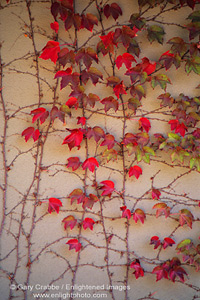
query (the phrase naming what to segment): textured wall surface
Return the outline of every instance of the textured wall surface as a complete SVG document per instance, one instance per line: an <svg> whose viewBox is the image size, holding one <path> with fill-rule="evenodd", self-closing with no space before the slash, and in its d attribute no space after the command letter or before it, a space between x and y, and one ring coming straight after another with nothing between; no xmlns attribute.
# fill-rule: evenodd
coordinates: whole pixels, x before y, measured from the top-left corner
<svg viewBox="0 0 200 300"><path fill-rule="evenodd" d="M200 299L199 286L199 276L194 267L184 264L184 268L189 275L184 283L177 279L175 283L166 279L156 282L156 275L151 273L154 267L167 260L177 256L176 245L160 250L153 250L153 245L149 244L151 237L157 235L162 239L171 236L178 243L185 238L189 237L198 244L200 209L198 205L200 190L200 174L195 170L190 170L188 164L182 165L177 162L171 165L171 160L167 153L161 152L152 159L150 164L140 163L143 173L139 178L124 176L122 158L108 162L101 154L107 148L96 145L93 138L89 139L86 151L84 142L80 150L73 148L70 153L68 145L62 145L63 140L69 133L65 128L77 128L77 119L82 113L81 108L73 111L72 118L66 116L66 125L56 118L53 124L49 121L39 126L43 136L36 143L31 139L26 143L21 134L24 129L32 125L30 111L42 105L49 111L55 104L59 107L69 99L70 88L66 88L60 91L59 80L53 79L58 67L49 60L43 61L38 55L49 39L53 39L54 34L50 27L53 18L50 12L50 1L24 1L13 0L8 3L1 0L0 14L1 96L0 116L1 158L0 172L1 214L2 227L1 236L1 273L0 282L1 290L0 299L43 299L33 295L43 292L55 299L70 299L70 292L77 295L71 295L71 299L94 299L99 298L120 300L125 299L135 300L140 299L181 300ZM123 135L124 118L122 110L115 112L111 109L106 115L102 105L98 104L94 108L88 107L84 111L88 127L101 126L105 131L110 133L119 141ZM92 209L83 209L81 204L72 203L68 196L74 189L83 188L83 182L87 184L87 194L92 193L99 196L101 192L92 186L94 180L99 183L104 180L113 180L117 191L122 192L125 186L126 203L118 193L95 203ZM149 135L159 132L164 134L169 127L167 122L170 115L167 108L160 108L160 102L156 99L163 91L158 87L154 89L146 87L147 96L142 102L149 119L153 120ZM175 98L181 93L194 97L200 92L195 88L199 83L199 77L195 75L187 76L182 66L177 71L174 67L167 73L173 83L166 88ZM176 215L167 218L163 215L156 219L153 206L159 201L151 197L152 186L161 192L160 202L165 202L175 214L184 207L189 209L195 217L192 228L186 225L180 226ZM86 155L95 156L101 165L94 173L80 169L75 172L66 167L67 159L72 156L78 156L82 162L86 159ZM150 45L145 36L139 35L138 40L142 50L141 56L155 61L168 49L157 43ZM92 232L88 227L85 231L81 226L65 230L62 221L68 215L74 215L80 224L85 217L93 218L96 222ZM121 217L120 207L125 204L131 211L137 208L143 209L147 216L144 224ZM186 16L192 11L188 7L182 9L180 13L170 11L161 22L184 24ZM121 24L129 19L130 14L139 10L135 0L119 1L124 15L118 19ZM128 265L136 258L140 259L141 264L145 271L144 277L137 279ZM48 213L48 200L51 196L60 199L63 205L60 209L60 213ZM102 99L110 93L99 84L95 86L88 83L86 87L88 93L95 93ZM186 39L180 27L165 24L166 40L174 36L181 36ZM126 132L134 132L138 130L138 120L140 113L126 122ZM73 33L66 32L61 25L57 39L62 43L70 43ZM69 250L67 240L78 237L82 245L81 251ZM85 42L90 34L86 29L77 33L79 46ZM112 70L108 66L106 57L101 56L102 72L107 72L107 77L112 75ZM87 5L87 1L78 0L75 8L80 13ZM87 46L95 47L99 34L88 41ZM126 167L130 166L133 157L126 155ZM88 9L96 15L94 2ZM106 26L110 26L109 19Z"/></svg>

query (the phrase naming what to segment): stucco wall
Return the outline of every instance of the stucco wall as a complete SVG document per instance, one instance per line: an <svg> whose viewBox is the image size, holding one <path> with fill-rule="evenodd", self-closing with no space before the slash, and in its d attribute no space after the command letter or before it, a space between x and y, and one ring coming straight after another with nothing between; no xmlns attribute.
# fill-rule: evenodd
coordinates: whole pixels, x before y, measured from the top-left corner
<svg viewBox="0 0 200 300"><path fill-rule="evenodd" d="M2 148L0 173L1 187L3 229L1 239L1 290L0 299L34 299L33 293L46 292L45 285L56 286L57 290L48 292L53 299L69 299L70 285L74 286L74 293L81 293L74 299L100 298L121 300L126 298L131 300L142 299L181 300L200 299L199 288L199 276L194 267L185 264L184 268L189 275L184 284L178 280L174 283L166 279L156 282L156 275L151 273L153 268L158 264L177 255L175 245L159 252L149 244L151 236L157 235L161 238L171 235L177 244L182 240L189 237L198 244L200 209L198 205L200 190L200 174L186 165L172 164L168 154L162 153L153 158L150 164L140 163L143 173L139 179L126 177L126 204L130 209L134 207L143 209L147 214L144 224L134 222L132 218L128 221L121 216L119 207L123 205L121 197L117 194L101 203L95 203L92 210L88 209L84 212L81 206L76 204L71 205L68 196L74 188L82 188L85 171L80 170L76 174L66 167L67 159L72 156L78 156L83 162L85 158L85 150L84 145L78 152L75 148L70 152L67 146L61 144L68 132L64 129L76 127L76 117L80 115L81 109L73 112L73 118L66 117L66 125L56 119L52 126L42 125L43 135L47 134L44 144L35 143L31 140L26 143L21 135L22 131L31 125L30 111L40 104L48 109L55 101L60 104L67 101L70 89L60 91L59 84L54 78L57 67L51 61L38 59L38 54L53 34L49 24L54 21L50 11L50 1L32 1L29 6L25 0L21 1L13 0L9 4L1 0L0 19L2 93L0 114L1 144ZM150 196L152 185L162 192L160 200L173 207L174 214L184 207L190 209L196 219L191 230L188 226L179 227L176 218L155 217L155 212L152 208L156 201ZM98 125L114 135L117 140L122 136L123 120L121 111L115 113L110 110L107 116L100 105L97 114L86 109L86 115L89 119L87 125L92 127ZM200 91L194 88L199 84L199 77L195 75L187 76L182 67L176 71L174 66L168 74L174 84L168 86L167 91L176 97L181 93L191 96L197 96ZM147 97L143 101L144 109L150 112L148 117L152 121L151 135L157 132L164 133L169 126L166 119L154 110L161 108L157 96L163 92L158 88L154 90L147 86ZM108 163L99 155L100 166L96 172L97 182L110 179L114 182L117 191L123 190L122 158ZM80 220L86 216L98 221L95 225L93 231L77 228L64 230L62 220L70 213ZM154 42L151 46L145 36L139 35L138 40L142 50L141 57L145 56L154 61L168 49ZM137 1L128 0L119 2L123 12L120 22L128 20L131 13L138 10ZM170 11L162 21L184 23L191 9L187 7L182 9L180 13ZM127 270L127 256L130 262L136 258L140 259L146 275L136 280L132 269ZM49 197L59 198L63 204L59 214L47 212ZM174 36L181 36L187 40L180 27L165 25L165 41ZM79 235L83 247L80 252L70 251L66 242L71 238L75 238ZM87 85L87 92L97 93L102 100L107 94L98 83L95 87ZM95 193L93 184L94 174L87 172L88 193ZM138 129L137 118L126 123L128 133ZM69 37L61 26L58 37L59 41L69 41ZM85 29L79 33L79 45L83 44L89 33ZM94 156L96 150L94 140L89 139L89 155ZM80 13L86 5L86 1L76 1L76 8ZM90 291L85 287L79 292L77 287L83 284L95 286ZM90 40L90 45L94 47L97 41L97 37ZM109 290L108 285L113 285L113 297ZM110 243L106 243L106 238L113 235ZM133 158L127 156L127 167ZM95 5L91 5L90 10L95 13ZM108 66L105 57L102 68ZM128 277L128 286L123 284ZM30 288L26 294L26 287Z"/></svg>

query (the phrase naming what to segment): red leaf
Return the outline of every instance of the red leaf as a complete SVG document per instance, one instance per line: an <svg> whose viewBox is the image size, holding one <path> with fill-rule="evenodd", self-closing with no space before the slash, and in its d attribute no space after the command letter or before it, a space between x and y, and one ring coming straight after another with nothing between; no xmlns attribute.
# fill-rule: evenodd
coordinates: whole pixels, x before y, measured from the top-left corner
<svg viewBox="0 0 200 300"><path fill-rule="evenodd" d="M110 32L106 35L102 36L100 36L100 38L102 41L105 48L106 49L112 44L114 44L113 38L114 34L114 32L112 31Z"/></svg>
<svg viewBox="0 0 200 300"><path fill-rule="evenodd" d="M74 106L77 110L78 107L78 102L77 104L78 100L76 97L70 97L66 103L64 104L71 108L72 107Z"/></svg>
<svg viewBox="0 0 200 300"><path fill-rule="evenodd" d="M43 51L39 58L41 58L45 60L50 59L51 59L55 64L58 58L58 54L60 51L60 49L59 42L53 41L48 41L46 45L42 50Z"/></svg>
<svg viewBox="0 0 200 300"><path fill-rule="evenodd" d="M90 31L92 32L94 25L98 25L98 20L96 16L90 13L89 13L85 15L82 15L82 17L81 28L85 28Z"/></svg>
<svg viewBox="0 0 200 300"><path fill-rule="evenodd" d="M154 244L152 245L154 245L154 249L157 249L161 244L161 242L158 236L153 236L152 238L151 236L150 245Z"/></svg>
<svg viewBox="0 0 200 300"><path fill-rule="evenodd" d="M154 268L152 272L154 274L156 274L156 281L158 281L162 279L163 278L169 279L168 278L168 273L166 269L164 268L162 267L164 266L158 266Z"/></svg>
<svg viewBox="0 0 200 300"><path fill-rule="evenodd" d="M156 217L157 219L160 215L164 214L166 219L170 214L170 212L171 208L169 207L164 203L158 203L154 205L153 208L153 209L157 209L156 213Z"/></svg>
<svg viewBox="0 0 200 300"><path fill-rule="evenodd" d="M139 277L143 277L144 275L144 271L140 264L140 261L137 259L135 260L130 264L130 268L134 268L135 270L133 273L135 276L137 280Z"/></svg>
<svg viewBox="0 0 200 300"><path fill-rule="evenodd" d="M118 102L114 97L110 96L108 97L107 97L102 100L101 99L101 103L105 105L105 109L104 107L105 112L109 111L112 107L115 111L115 113L118 109L119 104Z"/></svg>
<svg viewBox="0 0 200 300"><path fill-rule="evenodd" d="M91 218L85 218L83 221L83 227L86 231L87 228L91 228L89 229L93 230L93 226L95 223L95 221Z"/></svg>
<svg viewBox="0 0 200 300"><path fill-rule="evenodd" d="M159 200L161 193L158 189L154 189L153 187L152 192L152 198L155 199Z"/></svg>
<svg viewBox="0 0 200 300"><path fill-rule="evenodd" d="M171 247L174 243L175 245L175 241L172 239L168 237L167 237L165 238L164 239L163 248L166 249L169 245Z"/></svg>
<svg viewBox="0 0 200 300"><path fill-rule="evenodd" d="M98 161L93 157L91 157L87 159L83 162L82 167L84 171L87 167L91 172L94 172L95 168L96 167L94 166L99 167Z"/></svg>
<svg viewBox="0 0 200 300"><path fill-rule="evenodd" d="M152 74L155 70L156 68L156 63L150 63L149 59L146 57L145 56L142 60L142 63L137 65L137 66L141 66L144 73L145 71L147 74L148 75Z"/></svg>
<svg viewBox="0 0 200 300"><path fill-rule="evenodd" d="M33 123L37 120L39 119L41 124L44 123L49 114L48 110L47 112L45 108L41 107L36 109L35 109L31 111L31 115L32 114L34 115L32 119L32 123Z"/></svg>
<svg viewBox="0 0 200 300"><path fill-rule="evenodd" d="M48 212L51 214L52 211L56 211L58 215L59 212L59 209L61 205L62 207L62 203L59 199L55 198L49 198L49 201Z"/></svg>
<svg viewBox="0 0 200 300"><path fill-rule="evenodd" d="M40 133L38 129L34 130L36 129L33 127L29 127L27 128L22 132L22 136L25 136L25 140L26 142L32 137L35 143L36 140L37 141L40 135Z"/></svg>
<svg viewBox="0 0 200 300"><path fill-rule="evenodd" d="M134 213L133 214L133 218L136 224L139 219L143 225L144 223L144 219L145 221L146 216L143 210L139 209L136 209Z"/></svg>
<svg viewBox="0 0 200 300"><path fill-rule="evenodd" d="M183 138L185 136L185 132L188 130L184 123L182 122L183 123L179 123L176 128L175 131L175 133L180 133L180 134Z"/></svg>
<svg viewBox="0 0 200 300"><path fill-rule="evenodd" d="M185 223L186 224L192 229L192 223L194 218L191 212L190 211L186 209L183 209L179 211L179 222L182 227Z"/></svg>
<svg viewBox="0 0 200 300"><path fill-rule="evenodd" d="M75 201L77 201L78 205L79 204L83 202L85 197L86 197L82 190L80 189L75 189L70 193L69 197L71 200L71 204Z"/></svg>
<svg viewBox="0 0 200 300"><path fill-rule="evenodd" d="M52 29L57 33L58 33L59 27L59 23L55 21L55 22L50 24L51 29Z"/></svg>
<svg viewBox="0 0 200 300"><path fill-rule="evenodd" d="M130 69L132 64L132 62L136 62L135 58L134 57L134 56L129 53L123 53L123 55L119 55L116 59L115 62L118 69L121 68L122 64L124 63L127 69Z"/></svg>
<svg viewBox="0 0 200 300"><path fill-rule="evenodd" d="M122 11L118 4L116 3L112 3L110 6L109 4L105 5L103 10L106 17L107 19L111 14L112 16L115 20L121 15L122 15Z"/></svg>
<svg viewBox="0 0 200 300"><path fill-rule="evenodd" d="M103 129L101 127L97 126L96 126L92 128L88 128L87 137L88 138L90 139L91 137L95 137L94 138L97 144L98 142L101 138L104 138L105 134Z"/></svg>
<svg viewBox="0 0 200 300"><path fill-rule="evenodd" d="M178 124L179 124L179 121L175 119L171 120L167 123L170 124L171 128L171 130L172 130L176 129Z"/></svg>
<svg viewBox="0 0 200 300"><path fill-rule="evenodd" d="M80 125L84 126L86 122L86 118L84 117L78 117L77 120L78 118L77 124L82 124Z"/></svg>
<svg viewBox="0 0 200 300"><path fill-rule="evenodd" d="M143 117L139 119L139 125L141 130L143 131L143 129L148 133L151 127L151 126L150 122L147 118Z"/></svg>
<svg viewBox="0 0 200 300"><path fill-rule="evenodd" d="M82 141L83 137L83 132L79 129L73 129L71 130L67 129L72 132L71 133L71 134L66 137L65 138L62 144L68 144L69 149L71 150L72 148L77 146L78 148L79 149L80 149L80 145Z"/></svg>
<svg viewBox="0 0 200 300"><path fill-rule="evenodd" d="M69 250L75 249L76 252L80 251L81 247L82 247L81 243L79 243L77 239L70 239L66 244L70 245L69 246Z"/></svg>
<svg viewBox="0 0 200 300"><path fill-rule="evenodd" d="M78 169L80 165L80 161L79 157L72 157L68 158L68 161L67 168L70 168L71 167L73 171L77 170Z"/></svg>
<svg viewBox="0 0 200 300"><path fill-rule="evenodd" d="M131 217L131 211L129 209L128 210L126 206L121 206L123 207L120 207L121 212L122 210L122 218L126 218L130 219Z"/></svg>
<svg viewBox="0 0 200 300"><path fill-rule="evenodd" d="M126 89L125 91L125 87L122 80L121 83L114 86L113 90L115 94L117 97L118 99L119 97L119 96L123 94L127 94Z"/></svg>
<svg viewBox="0 0 200 300"><path fill-rule="evenodd" d="M77 221L74 216L70 215L66 217L61 221L64 223L64 228L66 231L67 227L70 227L71 230L74 228L77 222Z"/></svg>
<svg viewBox="0 0 200 300"><path fill-rule="evenodd" d="M109 180L106 180L99 183L103 185L101 188L103 191L101 195L104 196L108 196L110 197L115 188L114 182Z"/></svg>
<svg viewBox="0 0 200 300"><path fill-rule="evenodd" d="M104 141L99 145L101 146L105 146L106 144L108 149L112 149L113 148L115 144L115 140L114 136L110 134L106 134L104 138Z"/></svg>
<svg viewBox="0 0 200 300"><path fill-rule="evenodd" d="M99 200L97 196L93 194L89 194L89 196L84 198L82 208L83 206L83 210L84 209L88 207L89 209L93 209L92 208L94 204L95 203L99 201Z"/></svg>
<svg viewBox="0 0 200 300"><path fill-rule="evenodd" d="M130 167L129 172L129 177L133 176L133 174L136 178L137 180L142 173L142 169L138 166L136 165L132 167Z"/></svg>

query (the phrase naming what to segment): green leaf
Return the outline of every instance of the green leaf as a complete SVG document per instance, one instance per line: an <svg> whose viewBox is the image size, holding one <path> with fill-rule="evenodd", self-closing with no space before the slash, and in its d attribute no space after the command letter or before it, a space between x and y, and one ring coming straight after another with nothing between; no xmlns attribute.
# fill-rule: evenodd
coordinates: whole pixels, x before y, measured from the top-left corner
<svg viewBox="0 0 200 300"><path fill-rule="evenodd" d="M190 239L185 239L179 243L176 248L176 250L180 250L182 252L181 248L185 248L193 243L192 242Z"/></svg>
<svg viewBox="0 0 200 300"><path fill-rule="evenodd" d="M194 58L190 59L188 59L185 66L185 70L188 75L191 71L192 71L199 75L200 75L200 57L196 56Z"/></svg>
<svg viewBox="0 0 200 300"><path fill-rule="evenodd" d="M166 90L167 83L171 84L171 82L168 76L164 74L160 74L153 76L151 79L151 85L153 89L158 85L160 85L160 87L164 90Z"/></svg>
<svg viewBox="0 0 200 300"><path fill-rule="evenodd" d="M171 142L175 142L180 141L181 137L177 134L173 133L170 132L168 135L168 140L166 141Z"/></svg>
<svg viewBox="0 0 200 300"><path fill-rule="evenodd" d="M140 15L137 13L133 14L132 14L130 18L130 23L134 26L140 30L143 28L146 23L146 20L144 18L140 18Z"/></svg>
<svg viewBox="0 0 200 300"><path fill-rule="evenodd" d="M198 172L200 172L200 157L196 157L198 158L191 158L190 161L190 168L193 169L191 168L196 167Z"/></svg>
<svg viewBox="0 0 200 300"><path fill-rule="evenodd" d="M155 153L153 149L147 146L144 146L143 149L145 152L150 154L154 156L155 156Z"/></svg>
<svg viewBox="0 0 200 300"><path fill-rule="evenodd" d="M135 54L138 58L140 53L140 48L138 42L133 38L130 42L129 46L127 50L128 53Z"/></svg>
<svg viewBox="0 0 200 300"><path fill-rule="evenodd" d="M200 10L198 11L196 11L190 14L187 19L193 20L191 21L193 22L200 22Z"/></svg>
<svg viewBox="0 0 200 300"><path fill-rule="evenodd" d="M148 27L148 38L151 43L154 41L156 41L161 44L163 44L163 41L165 32L163 28L157 25L153 25Z"/></svg>

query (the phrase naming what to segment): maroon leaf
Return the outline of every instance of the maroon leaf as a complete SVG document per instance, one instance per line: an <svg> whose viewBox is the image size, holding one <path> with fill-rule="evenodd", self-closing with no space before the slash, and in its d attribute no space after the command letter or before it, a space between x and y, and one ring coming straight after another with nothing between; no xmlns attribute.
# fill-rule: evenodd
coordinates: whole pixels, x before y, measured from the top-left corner
<svg viewBox="0 0 200 300"><path fill-rule="evenodd" d="M181 209L179 212L179 222L182 227L185 223L186 224L192 229L192 223L194 218L192 214L189 210L185 209Z"/></svg>
<svg viewBox="0 0 200 300"><path fill-rule="evenodd" d="M152 238L151 236L150 245L154 245L154 249L157 249L161 244L161 242L158 236L153 236Z"/></svg>
<svg viewBox="0 0 200 300"><path fill-rule="evenodd" d="M122 11L118 4L116 3L112 3L111 5L107 4L105 5L103 10L106 17L107 19L111 14L112 16L115 20L121 15L122 15Z"/></svg>
<svg viewBox="0 0 200 300"><path fill-rule="evenodd" d="M105 134L103 129L101 127L97 126L96 126L92 128L88 128L87 137L88 138L90 139L91 137L95 137L94 138L97 144L98 142L101 138L104 138Z"/></svg>
<svg viewBox="0 0 200 300"><path fill-rule="evenodd" d="M70 245L69 246L69 250L75 249L76 252L80 251L82 246L77 239L70 239L66 244Z"/></svg>
<svg viewBox="0 0 200 300"><path fill-rule="evenodd" d="M99 183L103 185L104 186L100 187L103 191L101 195L104 196L108 196L110 197L115 188L114 182L109 180L106 180Z"/></svg>
<svg viewBox="0 0 200 300"><path fill-rule="evenodd" d="M110 96L108 97L107 97L102 100L101 99L101 103L105 105L104 109L105 111L106 112L110 110L112 107L115 111L115 113L118 109L119 104L118 102L114 97Z"/></svg>
<svg viewBox="0 0 200 300"><path fill-rule="evenodd" d="M54 120L57 118L59 118L60 121L64 123L65 123L65 113L61 110L59 110L57 106L53 106L53 108L52 108L50 113L51 119L54 123ZM70 112L67 113L70 114Z"/></svg>
<svg viewBox="0 0 200 300"><path fill-rule="evenodd" d="M59 199L55 198L49 198L48 212L51 214L52 211L56 211L58 215L59 212L59 209L62 205L62 203Z"/></svg>
<svg viewBox="0 0 200 300"><path fill-rule="evenodd" d="M152 191L152 198L155 199L159 200L160 198L161 192L157 189L153 188Z"/></svg>
<svg viewBox="0 0 200 300"><path fill-rule="evenodd" d="M64 228L66 231L67 227L70 227L71 230L74 228L77 222L77 221L74 216L70 215L66 217L61 221L64 223Z"/></svg>
<svg viewBox="0 0 200 300"><path fill-rule="evenodd" d="M80 189L75 189L70 193L69 197L71 200L71 204L75 201L77 201L78 205L79 204L83 202L85 197L86 197L82 190Z"/></svg>
<svg viewBox="0 0 200 300"><path fill-rule="evenodd" d="M93 67L91 67L87 70L83 70L81 74L81 77L84 84L86 84L89 78L92 82L95 86L98 83L99 79L103 79L103 76L101 72L97 69Z"/></svg>
<svg viewBox="0 0 200 300"><path fill-rule="evenodd" d="M92 230L93 230L93 226L95 223L95 221L91 218L86 218L84 219L82 225L83 223L83 228L86 230L88 228Z"/></svg>
<svg viewBox="0 0 200 300"><path fill-rule="evenodd" d="M68 85L70 84L74 87L78 86L78 85L80 81L80 74L76 72L72 73L72 68L68 68L65 70L59 71L56 73L54 78L56 79L57 78L62 78L61 83L61 89L62 89Z"/></svg>
<svg viewBox="0 0 200 300"><path fill-rule="evenodd" d="M184 275L187 275L186 271L180 266L175 265L171 270L170 268L169 275L170 278L174 283L177 276L181 281L182 282L184 283L185 281Z"/></svg>
<svg viewBox="0 0 200 300"><path fill-rule="evenodd" d="M91 157L87 159L83 162L82 167L84 171L87 167L91 172L94 172L95 168L95 167L99 167L98 161L93 157Z"/></svg>
<svg viewBox="0 0 200 300"><path fill-rule="evenodd" d="M51 59L55 64L58 58L58 54L60 50L59 42L53 41L48 41L46 45L42 50L42 55L41 53L40 58L44 59L45 60Z"/></svg>
<svg viewBox="0 0 200 300"><path fill-rule="evenodd" d="M156 214L156 218L157 218L163 214L165 215L165 219L166 218L170 215L170 210L172 209L165 204L167 203L158 203L154 205L153 208L153 209L157 209Z"/></svg>
<svg viewBox="0 0 200 300"><path fill-rule="evenodd" d="M86 48L88 49L82 48L77 52L77 53L75 57L76 62L79 63L81 59L82 60L88 70L90 68L93 60L97 63L98 63L98 57L96 51L91 48Z"/></svg>
<svg viewBox="0 0 200 300"><path fill-rule="evenodd" d="M133 174L136 178L137 180L142 173L142 169L138 166L136 165L132 167L130 167L129 172L129 177L133 176Z"/></svg>
<svg viewBox="0 0 200 300"><path fill-rule="evenodd" d="M97 94L89 93L87 96L86 94L83 100L84 102L84 106L88 105L87 104L91 106L92 108L96 105L94 104L100 100L99 96L95 95Z"/></svg>
<svg viewBox="0 0 200 300"><path fill-rule="evenodd" d="M106 134L104 138L104 140L100 145L100 146L104 146L106 145L108 149L112 149L113 148L115 144L115 140L114 136L110 134Z"/></svg>
<svg viewBox="0 0 200 300"><path fill-rule="evenodd" d="M38 129L34 130L36 129L33 127L29 127L27 128L22 132L22 136L25 136L25 140L26 142L32 137L35 143L36 140L37 141L40 135L40 133Z"/></svg>
<svg viewBox="0 0 200 300"><path fill-rule="evenodd" d="M120 207L121 212L122 210L122 218L126 218L130 219L131 217L131 212L129 208L128 210L126 206L122 206L123 207Z"/></svg>
<svg viewBox="0 0 200 300"><path fill-rule="evenodd" d="M82 17L81 28L85 28L90 31L92 32L94 25L98 25L98 20L96 16L90 13L89 13L85 15L82 15Z"/></svg>
<svg viewBox="0 0 200 300"><path fill-rule="evenodd" d="M62 48L58 54L58 60L60 64L61 64L64 68L67 63L69 63L71 65L75 64L75 54L73 50L70 50L69 52L68 48Z"/></svg>
<svg viewBox="0 0 200 300"><path fill-rule="evenodd" d="M97 196L93 194L89 194L89 196L84 198L82 207L84 208L82 209L90 208L88 209L92 209L92 208L94 204L95 203L99 201L98 197Z"/></svg>
<svg viewBox="0 0 200 300"><path fill-rule="evenodd" d="M80 161L79 157L72 157L68 158L68 161L67 168L70 168L71 167L73 171L77 170L78 169L80 165Z"/></svg>

